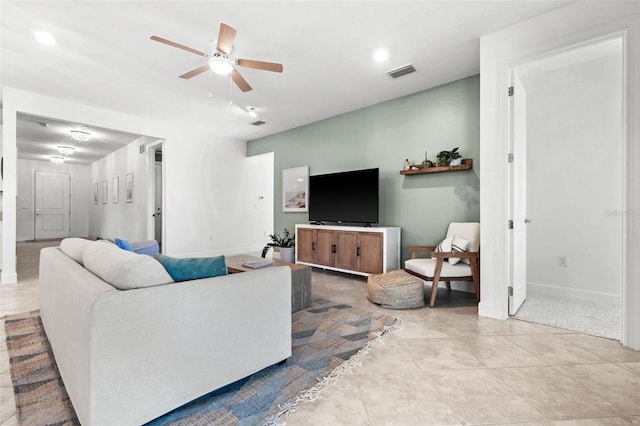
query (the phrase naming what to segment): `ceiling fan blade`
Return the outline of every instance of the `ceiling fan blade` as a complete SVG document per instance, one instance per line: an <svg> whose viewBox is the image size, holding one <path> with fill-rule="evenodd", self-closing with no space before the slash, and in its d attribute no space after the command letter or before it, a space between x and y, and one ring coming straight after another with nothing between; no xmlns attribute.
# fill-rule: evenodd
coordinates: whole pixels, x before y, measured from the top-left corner
<svg viewBox="0 0 640 426"><path fill-rule="evenodd" d="M237 33L235 29L221 22L220 26L217 45L218 50L227 54L230 54L232 48L233 42Z"/></svg>
<svg viewBox="0 0 640 426"><path fill-rule="evenodd" d="M243 92L251 91L253 89L240 74L237 70L233 69L231 76L234 82L240 89Z"/></svg>
<svg viewBox="0 0 640 426"><path fill-rule="evenodd" d="M175 47L195 54L201 56L205 56L205 53L181 44L159 37L154 35L150 37L150 39L155 41Z"/></svg>
<svg viewBox="0 0 640 426"><path fill-rule="evenodd" d="M243 67L269 71L281 73L283 70L283 65L278 63L267 62L259 61L244 59L238 59L237 64Z"/></svg>
<svg viewBox="0 0 640 426"><path fill-rule="evenodd" d="M189 79L202 73L206 71L210 68L208 64L205 64L188 72L181 75L178 77L185 79Z"/></svg>

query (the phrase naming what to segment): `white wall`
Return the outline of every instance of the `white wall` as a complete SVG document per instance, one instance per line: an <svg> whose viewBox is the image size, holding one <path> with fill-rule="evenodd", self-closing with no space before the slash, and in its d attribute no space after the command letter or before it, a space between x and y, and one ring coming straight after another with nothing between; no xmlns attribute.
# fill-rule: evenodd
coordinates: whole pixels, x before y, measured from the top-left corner
<svg viewBox="0 0 640 426"><path fill-rule="evenodd" d="M532 75L523 79L527 94L527 159L528 187L527 192L528 216L534 220L528 225L527 254L527 277L528 291L544 294L565 296L604 303L620 305L623 262L622 213L623 203L622 75L622 43L619 39L616 54ZM567 257L566 267L562 265L561 257Z"/></svg>
<svg viewBox="0 0 640 426"><path fill-rule="evenodd" d="M97 161L91 165L89 183L91 190L89 210L90 214L89 227L90 235L113 240L117 237L133 241L147 240L147 222L150 218L147 206L147 186L146 153L140 153L139 147L144 144L144 137L139 139ZM125 191L127 174L133 173L133 202L127 204ZM118 177L118 202L114 204L113 199L114 178ZM98 203L94 205L93 194L93 186L98 183ZM107 182L106 204L103 203L103 181Z"/></svg>
<svg viewBox="0 0 640 426"><path fill-rule="evenodd" d="M34 240L34 176L36 171L58 172L69 173L71 177L71 215L70 230L71 236L84 237L89 236L89 217L88 213L90 192L89 178L90 174L89 166L66 163L55 165L49 162L19 159L17 165L17 194L16 203L17 207L16 218L16 241Z"/></svg>
<svg viewBox="0 0 640 426"><path fill-rule="evenodd" d="M253 207L253 201L247 197L250 163L246 157L246 144L221 140L217 137L215 129L197 131L191 128L185 129L179 140L168 140L163 149L163 160L165 167L165 207L163 212L167 226L164 236L168 255L191 256L210 256L224 254L244 253L257 250L257 240L264 246L264 239L259 228L249 233L252 228L251 222L255 218L250 214Z"/></svg>

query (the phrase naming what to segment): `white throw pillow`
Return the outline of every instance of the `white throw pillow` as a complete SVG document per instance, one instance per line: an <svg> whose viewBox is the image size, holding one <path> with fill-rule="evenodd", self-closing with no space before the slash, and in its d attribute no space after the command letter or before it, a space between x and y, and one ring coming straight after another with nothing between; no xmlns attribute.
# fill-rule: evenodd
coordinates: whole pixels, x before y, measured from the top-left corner
<svg viewBox="0 0 640 426"><path fill-rule="evenodd" d="M83 266L83 261L82 256L83 250L89 245L96 242L82 238L70 237L72 238L66 238L62 240L59 247L61 251Z"/></svg>
<svg viewBox="0 0 640 426"><path fill-rule="evenodd" d="M465 252L467 249L470 242L456 235L454 235L453 239L452 237L451 250L449 251L456 252ZM449 259L450 265L454 265L460 262L463 259L453 257Z"/></svg>
<svg viewBox="0 0 640 426"><path fill-rule="evenodd" d="M449 237L444 239L441 243L437 245L434 251L435 252L451 252L452 250L453 237ZM436 258L431 258L434 259Z"/></svg>
<svg viewBox="0 0 640 426"><path fill-rule="evenodd" d="M123 250L113 244L105 244L95 243L87 246L83 252L83 260L85 268L116 288L123 290L155 286L174 282L163 266L151 256L137 254L130 251Z"/></svg>

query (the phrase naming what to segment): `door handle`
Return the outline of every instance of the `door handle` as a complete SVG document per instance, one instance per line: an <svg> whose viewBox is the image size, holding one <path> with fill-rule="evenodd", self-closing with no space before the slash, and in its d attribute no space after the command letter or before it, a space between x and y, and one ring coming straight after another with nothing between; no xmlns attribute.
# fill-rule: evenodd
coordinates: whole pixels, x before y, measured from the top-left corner
<svg viewBox="0 0 640 426"><path fill-rule="evenodd" d="M526 218L524 220L525 225L526 224L531 223L532 221L532 219Z"/></svg>

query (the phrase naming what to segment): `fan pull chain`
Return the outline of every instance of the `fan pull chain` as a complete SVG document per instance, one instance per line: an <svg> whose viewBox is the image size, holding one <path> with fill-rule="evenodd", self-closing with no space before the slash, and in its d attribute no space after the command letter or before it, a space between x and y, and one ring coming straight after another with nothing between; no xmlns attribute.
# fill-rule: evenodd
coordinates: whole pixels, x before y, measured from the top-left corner
<svg viewBox="0 0 640 426"><path fill-rule="evenodd" d="M231 106L233 105L232 98L232 89L233 87L231 74L229 74L229 105Z"/></svg>

